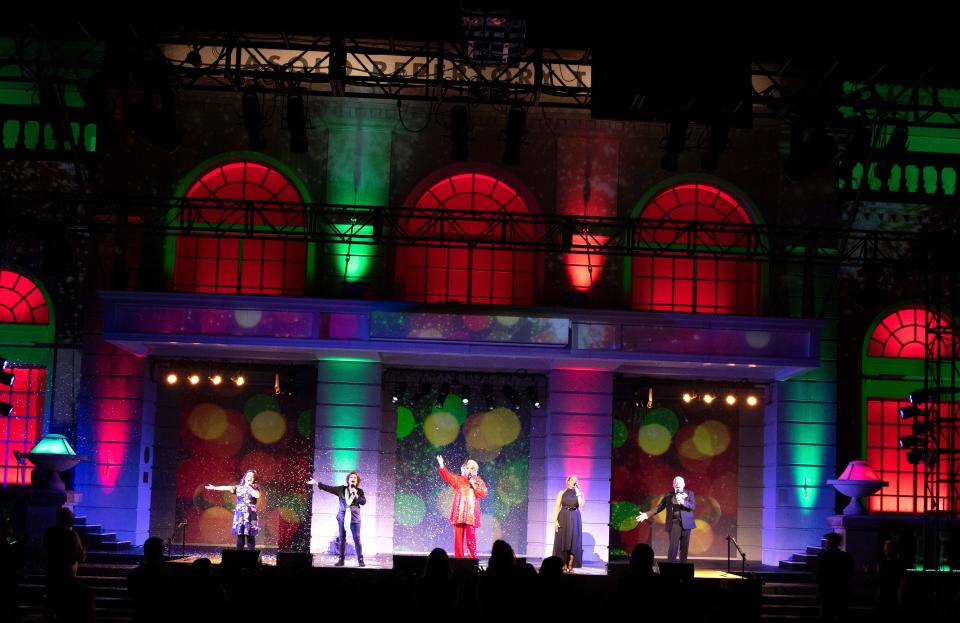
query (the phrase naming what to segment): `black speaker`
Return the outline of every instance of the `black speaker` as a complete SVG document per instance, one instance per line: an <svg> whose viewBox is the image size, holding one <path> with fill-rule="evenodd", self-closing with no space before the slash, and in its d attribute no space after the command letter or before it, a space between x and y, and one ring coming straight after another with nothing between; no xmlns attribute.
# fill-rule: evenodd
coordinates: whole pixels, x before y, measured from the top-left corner
<svg viewBox="0 0 960 623"><path fill-rule="evenodd" d="M289 570L302 570L312 568L313 556L310 552L294 551L278 551L277 556L277 568Z"/></svg>
<svg viewBox="0 0 960 623"><path fill-rule="evenodd" d="M450 558L451 568L454 573L461 572L479 572L479 560L472 558Z"/></svg>
<svg viewBox="0 0 960 623"><path fill-rule="evenodd" d="M427 559L427 556L419 555L407 555L395 554L393 557L393 570L406 574L419 575L424 572Z"/></svg>
<svg viewBox="0 0 960 623"><path fill-rule="evenodd" d="M694 577L694 565L690 563L664 562L658 562L658 566L660 570L660 574L663 578L674 581L692 581Z"/></svg>
<svg viewBox="0 0 960 623"><path fill-rule="evenodd" d="M247 570L255 570L259 567L260 561L260 550L223 549L222 551L221 564L232 569Z"/></svg>

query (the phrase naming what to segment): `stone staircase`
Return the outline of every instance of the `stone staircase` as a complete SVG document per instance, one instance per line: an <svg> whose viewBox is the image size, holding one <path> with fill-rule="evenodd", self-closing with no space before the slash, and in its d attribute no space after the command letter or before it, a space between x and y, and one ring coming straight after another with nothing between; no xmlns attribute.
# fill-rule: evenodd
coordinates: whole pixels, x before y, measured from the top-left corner
<svg viewBox="0 0 960 623"><path fill-rule="evenodd" d="M127 588L127 574L136 565L105 562L98 559L98 554L94 552L88 555L88 560L79 566L78 578L95 590L95 598L96 620L100 623L124 623L132 620L132 607ZM19 620L25 622L38 621L46 621L46 588L44 575L26 575L17 585L17 597Z"/></svg>
<svg viewBox="0 0 960 623"><path fill-rule="evenodd" d="M130 541L122 540L118 540L116 533L103 531L103 526L96 524L87 524L87 517L77 516L74 522L74 530L86 538L87 545L87 549L92 550L100 550L113 551L130 549L132 545Z"/></svg>
<svg viewBox="0 0 960 623"><path fill-rule="evenodd" d="M778 567L785 571L803 571L814 572L816 561L819 554L824 550L825 542L821 541L821 546L817 547L807 546L803 552L798 552L792 553L789 559L779 561Z"/></svg>

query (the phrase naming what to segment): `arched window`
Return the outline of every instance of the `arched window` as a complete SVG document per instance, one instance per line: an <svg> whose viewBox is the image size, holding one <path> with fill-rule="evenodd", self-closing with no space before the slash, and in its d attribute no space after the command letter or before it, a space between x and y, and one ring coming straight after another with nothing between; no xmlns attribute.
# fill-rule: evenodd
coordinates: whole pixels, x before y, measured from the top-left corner
<svg viewBox="0 0 960 623"><path fill-rule="evenodd" d="M871 332L866 346L863 367L863 393L865 400L865 453L867 462L888 485L869 498L870 509L875 512L918 513L923 511L925 465L921 462L915 466L907 460L907 451L899 447L900 438L912 434L914 420L902 420L899 416L899 407L907 405L907 393L923 385L925 357L926 350L940 347L940 357L948 357L951 349L943 333L935 329L949 326L950 319L932 313L919 306L907 306L882 316ZM928 508L932 508L935 500L928 500Z"/></svg>
<svg viewBox="0 0 960 623"><path fill-rule="evenodd" d="M949 323L944 319L928 312L921 307L906 307L888 315L878 323L870 337L867 354L874 357L924 358L927 344L943 334L935 329L949 327ZM940 342L940 357L949 357L949 345L942 336Z"/></svg>
<svg viewBox="0 0 960 623"><path fill-rule="evenodd" d="M0 322L5 323L32 324L47 324L49 320L49 312L46 300L42 292L36 284L26 276L12 270L0 269Z"/></svg>
<svg viewBox="0 0 960 623"><path fill-rule="evenodd" d="M275 169L258 163L242 161L218 166L203 174L186 192L186 198L198 200L212 207L186 211L184 216L191 221L193 235L177 237L172 287L177 291L216 293L282 295L302 295L305 289L306 259L306 242L279 238L277 231L294 231L304 226L303 211L296 204L302 203L302 197L289 179Z"/></svg>
<svg viewBox="0 0 960 623"><path fill-rule="evenodd" d="M5 347L1 355L10 361L4 365L4 372L12 373L14 378L12 385L0 384L0 401L12 407L8 416L0 416L0 483L7 485L30 484L32 466L19 464L13 452L28 453L42 436L46 394L47 372L52 352L49 344L53 342L53 327L50 308L42 290L34 280L18 271L0 267L0 342L7 344L41 344L42 346Z"/></svg>
<svg viewBox="0 0 960 623"><path fill-rule="evenodd" d="M733 314L756 314L759 307L758 268L755 260L731 255L731 249L755 247L755 235L749 227L752 221L746 209L731 195L713 186L695 183L672 186L660 193L644 206L639 216L637 240L646 241L654 248L683 250L695 243L697 257L672 257L668 254L635 257L632 261L632 307L639 310ZM701 228L686 227L686 222L709 225Z"/></svg>
<svg viewBox="0 0 960 623"><path fill-rule="evenodd" d="M534 300L534 258L532 252L470 248L465 242L472 238L499 240L500 234L499 225L487 219L449 219L443 235L449 246L442 248L404 247L398 249L397 276L407 301L432 302L460 301L466 303L530 305ZM419 209L528 214L528 206L517 192L501 180L489 175L466 173L448 177L434 184L416 200L415 207ZM409 231L428 231L439 226L426 217L414 216L405 224ZM532 236L532 226L514 223L510 226Z"/></svg>

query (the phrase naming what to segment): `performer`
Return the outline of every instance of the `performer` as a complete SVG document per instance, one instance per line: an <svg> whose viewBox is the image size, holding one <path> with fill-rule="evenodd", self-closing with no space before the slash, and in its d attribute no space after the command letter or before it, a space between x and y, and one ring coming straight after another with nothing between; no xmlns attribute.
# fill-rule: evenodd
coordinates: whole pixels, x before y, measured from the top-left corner
<svg viewBox="0 0 960 623"><path fill-rule="evenodd" d="M673 480L673 491L665 495L655 509L646 512L642 512L636 517L639 523L666 509L665 528L669 535L668 561L672 562L677 559L678 549L680 561L685 562L687 558L690 534L690 530L696 528L693 512L696 505L694 491L684 490L685 482L681 476L676 476Z"/></svg>
<svg viewBox="0 0 960 623"><path fill-rule="evenodd" d="M465 461L461 467L461 475L452 474L445 466L443 457L438 455L439 475L454 488L454 498L449 520L454 528L454 558L464 558L463 543L465 537L469 558L477 558L476 549L476 531L480 526L481 514L479 500L487 496L488 492L487 486L478 475L478 465L476 461L469 459Z"/></svg>
<svg viewBox="0 0 960 623"><path fill-rule="evenodd" d="M259 484L256 483L256 470L248 468L238 485L225 485L217 486L210 484L205 485L205 490L228 491L236 495L236 503L232 531L237 537L236 549L244 549L246 544L251 549L255 549L255 538L259 531L257 508L257 503L261 495Z"/></svg>
<svg viewBox="0 0 960 623"><path fill-rule="evenodd" d="M361 523L360 506L367 504L363 489L359 487L360 477L357 472L351 471L345 478L346 486L332 486L321 483L314 478L307 481L308 485L316 485L318 489L336 495L339 500L339 507L337 518L339 529L339 558L334 566L344 566L345 544L346 533L344 524L347 508L350 508L350 525L358 560L358 567L365 567L360 536Z"/></svg>
<svg viewBox="0 0 960 623"><path fill-rule="evenodd" d="M557 493L555 507L555 519L556 532L552 555L560 557L564 563L564 572L572 573L574 568L580 568L582 564L582 521L580 509L584 507L584 497L579 488L578 477L574 475L569 475L566 480L566 488Z"/></svg>

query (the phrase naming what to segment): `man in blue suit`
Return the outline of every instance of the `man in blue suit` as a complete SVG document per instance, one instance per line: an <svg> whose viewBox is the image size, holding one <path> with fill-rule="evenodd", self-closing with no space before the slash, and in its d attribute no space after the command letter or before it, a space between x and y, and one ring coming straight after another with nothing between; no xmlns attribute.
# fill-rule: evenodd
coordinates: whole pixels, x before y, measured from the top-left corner
<svg viewBox="0 0 960 623"><path fill-rule="evenodd" d="M677 559L678 550L680 562L686 562L690 536L690 531L696 527L693 512L696 505L694 492L685 489L685 480L680 476L676 476L673 481L673 491L664 495L656 509L641 513L636 517L639 523L666 509L665 527L669 535L668 561L673 562Z"/></svg>

